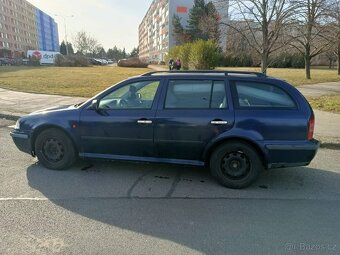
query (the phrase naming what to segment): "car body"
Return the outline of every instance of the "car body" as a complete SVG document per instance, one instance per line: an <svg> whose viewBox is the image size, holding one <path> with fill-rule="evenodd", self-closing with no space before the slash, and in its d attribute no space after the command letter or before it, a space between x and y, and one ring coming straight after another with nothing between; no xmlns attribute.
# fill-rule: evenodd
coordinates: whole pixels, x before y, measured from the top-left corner
<svg viewBox="0 0 340 255"><path fill-rule="evenodd" d="M137 77L133 77L107 89L84 103L78 105L52 108L35 112L18 120L16 127L11 133L16 146L22 151L35 156L47 167L53 169L63 169L69 167L76 157L112 160L123 160L192 165L199 166L209 166L213 175L225 186L233 188L243 188L253 183L262 169L266 169L308 165L314 157L319 147L319 142L313 138L314 124L314 113L308 102L297 89L284 81L253 72L201 71L173 71L169 72L152 72Z"/></svg>
<svg viewBox="0 0 340 255"><path fill-rule="evenodd" d="M91 58L90 61L91 64L94 65L107 65L108 63L105 59Z"/></svg>
<svg viewBox="0 0 340 255"><path fill-rule="evenodd" d="M9 66L11 66L15 64L15 63L14 59L10 58L0 58L0 65Z"/></svg>

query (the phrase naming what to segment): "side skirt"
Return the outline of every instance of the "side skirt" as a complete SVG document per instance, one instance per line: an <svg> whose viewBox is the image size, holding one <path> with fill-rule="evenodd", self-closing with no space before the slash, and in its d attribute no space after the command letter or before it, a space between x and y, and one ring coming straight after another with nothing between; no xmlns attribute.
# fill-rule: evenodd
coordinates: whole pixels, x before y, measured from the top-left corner
<svg viewBox="0 0 340 255"><path fill-rule="evenodd" d="M140 162L161 163L173 164L182 165L203 166L205 165L204 162L200 161L189 160L177 159L159 158L153 157L138 157L134 156L118 155L103 154L89 153L79 153L79 157L84 158L103 159L107 160L128 161Z"/></svg>

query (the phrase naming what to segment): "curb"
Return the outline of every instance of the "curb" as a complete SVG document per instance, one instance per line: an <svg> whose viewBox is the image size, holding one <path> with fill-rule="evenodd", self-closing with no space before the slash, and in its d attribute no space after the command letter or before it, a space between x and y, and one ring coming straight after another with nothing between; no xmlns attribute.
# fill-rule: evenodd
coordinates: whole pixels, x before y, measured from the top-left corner
<svg viewBox="0 0 340 255"><path fill-rule="evenodd" d="M324 142L320 141L321 145L320 143L320 148L334 150L340 150L340 143L334 143Z"/></svg>
<svg viewBox="0 0 340 255"><path fill-rule="evenodd" d="M11 120L16 121L21 117L21 115L11 114L4 113L0 113L0 118L3 119Z"/></svg>

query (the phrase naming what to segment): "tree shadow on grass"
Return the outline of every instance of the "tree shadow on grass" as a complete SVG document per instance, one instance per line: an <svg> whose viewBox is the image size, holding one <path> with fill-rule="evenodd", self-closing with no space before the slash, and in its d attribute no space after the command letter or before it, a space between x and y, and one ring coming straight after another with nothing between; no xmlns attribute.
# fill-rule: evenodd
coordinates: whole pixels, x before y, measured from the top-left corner
<svg viewBox="0 0 340 255"><path fill-rule="evenodd" d="M29 70L40 70L45 69L51 67L49 66L26 66L22 65L24 66L0 66L0 74L4 74L10 72L15 72Z"/></svg>

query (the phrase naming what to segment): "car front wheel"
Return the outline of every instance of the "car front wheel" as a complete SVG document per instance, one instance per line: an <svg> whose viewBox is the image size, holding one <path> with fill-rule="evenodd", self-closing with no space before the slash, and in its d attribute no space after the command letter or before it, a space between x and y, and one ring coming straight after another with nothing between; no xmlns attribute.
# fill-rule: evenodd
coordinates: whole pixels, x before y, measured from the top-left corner
<svg viewBox="0 0 340 255"><path fill-rule="evenodd" d="M42 131L38 136L35 143L35 153L42 165L43 165L47 168L54 170L64 170L68 168L75 162L76 158L76 152L73 145L72 141L68 138L66 134L58 129L53 128Z"/></svg>
<svg viewBox="0 0 340 255"><path fill-rule="evenodd" d="M257 178L259 174L263 167L260 156L254 148L246 143L240 142L232 142L230 143L226 143L218 147L212 154L210 161L210 169L213 176L223 185L229 188L238 189L245 188L252 184Z"/></svg>

